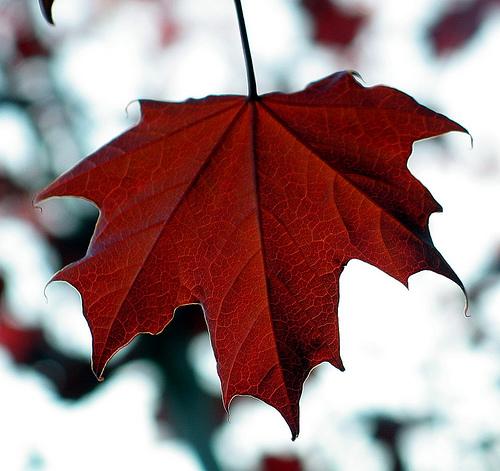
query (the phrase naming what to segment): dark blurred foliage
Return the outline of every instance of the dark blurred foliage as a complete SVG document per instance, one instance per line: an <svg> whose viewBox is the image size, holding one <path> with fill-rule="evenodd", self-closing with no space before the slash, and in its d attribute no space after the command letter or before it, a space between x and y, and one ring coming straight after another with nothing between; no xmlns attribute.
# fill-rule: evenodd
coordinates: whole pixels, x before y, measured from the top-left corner
<svg viewBox="0 0 500 471"><path fill-rule="evenodd" d="M359 11L338 5L333 0L301 0L301 5L310 16L313 22L313 37L315 41L323 45L328 46L346 47L351 44L367 21L367 14Z"/></svg>
<svg viewBox="0 0 500 471"><path fill-rule="evenodd" d="M493 8L500 6L500 0L474 0L466 2L458 0L451 2L448 8L443 11L441 15L429 29L427 35L435 53L440 56L449 54L465 46L477 33L481 27L483 22L488 16Z"/></svg>
<svg viewBox="0 0 500 471"><path fill-rule="evenodd" d="M5 175L0 174L0 200L3 204L8 199L12 197L21 196L25 196L26 194L25 189L17 183Z"/></svg>
<svg viewBox="0 0 500 471"><path fill-rule="evenodd" d="M37 229L58 256L61 267L84 256L94 227L95 217L84 212L71 215L77 219L72 232L61 234L47 231L39 222L31 204L33 192L48 183L59 172L50 156L64 151L78 159L83 154L72 115L86 118L82 109L76 109L72 99L57 88L50 66L54 56L55 40L36 25L29 0L4 0L0 5L0 23L9 26L0 30L0 72L4 79L0 88L0 107L13 107L24 115L38 141L38 154L34 160L37 164L28 179L21 179L0 170L0 217L9 214L26 220ZM188 356L189 343L192 337L206 329L201 306L187 306L178 309L168 329L158 336L143 335L116 361L110 362L105 375L111 378L127 361L142 360L154 365L159 374L160 400L156 414L159 429L170 429L193 446L206 469L216 471L220 468L211 450L211 440L214 432L226 418L220 398L210 394L200 385ZM0 344L7 350L18 367L38 372L50 381L62 399L77 401L99 388L100 384L91 372L89 362L69 356L50 343L42 329L35 327L26 328L18 324L13 313L9 313L4 301L4 288L8 281L3 278L0 266ZM329 0L300 0L300 5L313 21L314 40L321 45L344 47L352 43L368 20L368 13L342 7ZM443 54L463 46L477 31L490 9L500 4L500 0L475 0L467 3L455 2L430 29L428 35L437 54ZM394 471L404 470L399 443L401 435L411 427L412 423L381 415L367 419L371 426L373 438L388 450ZM477 305L486 291L500 280L500 249L469 291L470 305ZM264 456L261 463L261 471L299 471L304 469L299 458L282 456ZM162 46L167 46L177 38L178 26L169 18L167 6L164 17L160 23ZM52 0L39 0L47 20L52 21ZM55 128L60 142L66 142L62 151L52 137ZM35 66L37 75L35 84L32 75Z"/></svg>
<svg viewBox="0 0 500 471"><path fill-rule="evenodd" d="M479 302L484 295L486 291L493 287L500 282L500 244L493 256L488 260L480 278L470 285L468 292L469 302L473 305Z"/></svg>
<svg viewBox="0 0 500 471"><path fill-rule="evenodd" d="M400 438L403 432L409 427L409 423L382 415L378 415L368 419L372 426L372 431L374 439L380 442L389 453L391 464L390 471L405 471L399 445Z"/></svg>

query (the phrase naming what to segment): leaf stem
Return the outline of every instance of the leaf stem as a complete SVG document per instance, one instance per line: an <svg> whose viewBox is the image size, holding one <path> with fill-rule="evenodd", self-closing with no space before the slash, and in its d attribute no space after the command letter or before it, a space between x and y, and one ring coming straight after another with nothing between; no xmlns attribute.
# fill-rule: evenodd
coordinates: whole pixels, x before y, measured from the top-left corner
<svg viewBox="0 0 500 471"><path fill-rule="evenodd" d="M246 27L242 8L241 4L241 0L234 0L238 21L242 45L245 59L247 75L248 89L248 96L250 100L254 100L258 98L255 75L254 71L252 58L250 49Z"/></svg>

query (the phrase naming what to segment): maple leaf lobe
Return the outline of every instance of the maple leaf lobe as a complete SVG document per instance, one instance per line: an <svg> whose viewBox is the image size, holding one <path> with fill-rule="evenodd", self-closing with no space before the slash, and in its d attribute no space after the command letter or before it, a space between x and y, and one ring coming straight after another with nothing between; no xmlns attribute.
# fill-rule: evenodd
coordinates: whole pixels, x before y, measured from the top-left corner
<svg viewBox="0 0 500 471"><path fill-rule="evenodd" d="M75 166L38 195L37 202L52 196L78 196L94 202L101 212L86 256L57 273L52 280L66 280L81 293L84 313L93 335L93 369L99 377L110 357L140 333L159 333L169 322L177 305L199 303L203 306L220 377L225 406L237 395L253 395L279 410L296 438L299 428L298 404L304 382L312 368L326 360L341 370L338 318L339 278L343 268L353 257L373 264L406 285L409 275L429 269L463 285L432 243L428 227L429 214L441 209L425 187L408 172L407 163L414 141L452 131L465 131L460 125L418 104L413 98L389 87L364 88L349 72L340 72L309 85L305 90L292 94L270 93L253 100L240 96L211 97L179 103L141 101L142 117L140 123Z"/></svg>

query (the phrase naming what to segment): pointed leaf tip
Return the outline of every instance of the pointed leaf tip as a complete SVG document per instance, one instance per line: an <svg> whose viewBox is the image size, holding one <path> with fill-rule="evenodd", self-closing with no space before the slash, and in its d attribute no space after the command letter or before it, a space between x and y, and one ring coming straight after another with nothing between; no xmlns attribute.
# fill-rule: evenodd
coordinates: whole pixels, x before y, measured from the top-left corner
<svg viewBox="0 0 500 471"><path fill-rule="evenodd" d="M53 25L54 25L53 15L52 12L52 8L54 1L55 0L39 0L39 4L43 15L47 22L48 22Z"/></svg>

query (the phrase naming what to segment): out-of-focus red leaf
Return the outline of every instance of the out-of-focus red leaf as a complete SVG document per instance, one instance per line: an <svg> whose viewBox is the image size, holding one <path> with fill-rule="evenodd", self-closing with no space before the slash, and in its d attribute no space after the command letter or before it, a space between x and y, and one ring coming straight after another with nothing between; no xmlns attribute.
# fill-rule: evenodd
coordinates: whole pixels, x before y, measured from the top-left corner
<svg viewBox="0 0 500 471"><path fill-rule="evenodd" d="M383 86L364 88L351 73L341 72L325 78L294 94L270 93L253 100L242 96L220 96L178 103L141 101L142 118L139 124L74 167L38 195L36 201L55 196L71 195L91 200L102 210L86 256L57 273L52 280L66 280L81 292L84 312L93 336L93 370L100 377L109 358L141 332L158 333L171 321L176 306L199 302L204 308L222 384L223 401L227 406L235 395L248 393L279 409L296 438L299 428L299 401L304 381L312 368L325 360L342 370L338 327L339 277L345 265L354 258L371 263L406 285L410 274L429 269L463 285L433 245L428 226L429 215L442 209L422 184L409 173L407 163L414 141L452 131L465 131L460 125L424 107L402 92Z"/></svg>
<svg viewBox="0 0 500 471"><path fill-rule="evenodd" d="M19 36L16 40L16 51L18 55L23 58L26 58L38 56L48 56L49 52L48 50L33 33L33 31L30 31L29 34L23 34Z"/></svg>
<svg viewBox="0 0 500 471"><path fill-rule="evenodd" d="M39 329L27 328L23 328L14 324L5 313L0 311L0 347L5 348L16 362L23 362L30 358L33 352L37 347L39 343L43 338L42 333Z"/></svg>
<svg viewBox="0 0 500 471"><path fill-rule="evenodd" d="M179 26L168 17L164 17L161 23L160 34L160 41L162 46L165 47L173 43L178 38L179 34Z"/></svg>
<svg viewBox="0 0 500 471"><path fill-rule="evenodd" d="M302 471L303 468L301 462L298 458L292 457L286 457L266 456L262 461L261 471Z"/></svg>
<svg viewBox="0 0 500 471"><path fill-rule="evenodd" d="M4 300L5 282L4 277L0 275L0 347L5 348L16 362L22 362L29 358L32 352L36 347L38 343L42 338L42 333L39 329L24 328L17 326L7 313Z"/></svg>
<svg viewBox="0 0 500 471"><path fill-rule="evenodd" d="M45 45L41 42L35 31L30 13L27 3L23 1L13 0L8 0L2 7L1 16L1 20L9 26L6 31L9 42L13 47L12 56L17 60L21 60L35 56L45 56L49 55L49 51Z"/></svg>
<svg viewBox="0 0 500 471"><path fill-rule="evenodd" d="M468 2L458 1L451 3L449 9L444 11L442 15L429 29L427 36L432 45L435 52L439 55L450 53L464 46L479 30L489 11L496 6L500 6L500 0L473 0Z"/></svg>
<svg viewBox="0 0 500 471"><path fill-rule="evenodd" d="M314 29L314 40L321 44L329 46L348 46L355 38L367 19L366 13L350 10L344 7L336 5L332 0L301 0L302 7L310 14L313 21Z"/></svg>

